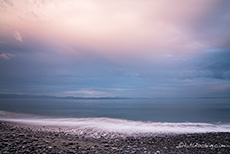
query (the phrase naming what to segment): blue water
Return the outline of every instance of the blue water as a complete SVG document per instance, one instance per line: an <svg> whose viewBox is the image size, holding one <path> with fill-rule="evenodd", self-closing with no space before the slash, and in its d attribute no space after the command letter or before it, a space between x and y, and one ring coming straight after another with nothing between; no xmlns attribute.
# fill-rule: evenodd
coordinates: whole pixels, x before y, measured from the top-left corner
<svg viewBox="0 0 230 154"><path fill-rule="evenodd" d="M0 99L0 110L21 113L41 115L45 115L57 117L85 118L92 117L90 118L101 117L123 119L139 121L167 122L208 122L215 123L219 122L224 123L230 123L230 100L228 99L170 99L75 99L38 99L34 100L30 99L22 99L18 100L10 99Z"/></svg>

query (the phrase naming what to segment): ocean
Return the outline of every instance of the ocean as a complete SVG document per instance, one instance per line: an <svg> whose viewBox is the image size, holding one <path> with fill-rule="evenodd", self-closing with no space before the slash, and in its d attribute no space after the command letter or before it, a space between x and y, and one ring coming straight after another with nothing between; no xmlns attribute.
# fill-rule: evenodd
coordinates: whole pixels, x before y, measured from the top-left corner
<svg viewBox="0 0 230 154"><path fill-rule="evenodd" d="M47 125L59 125L69 127L76 127L84 129L90 129L101 130L109 132L128 133L183 133L206 132L230 132L230 103L229 99L152 99L1 99L0 104L1 116L0 120L14 121L28 123Z"/></svg>

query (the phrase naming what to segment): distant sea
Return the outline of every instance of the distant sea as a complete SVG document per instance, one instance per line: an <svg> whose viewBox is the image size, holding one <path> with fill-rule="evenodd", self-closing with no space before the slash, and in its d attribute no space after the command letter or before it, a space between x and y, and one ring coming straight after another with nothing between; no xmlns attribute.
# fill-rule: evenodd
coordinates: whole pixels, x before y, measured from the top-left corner
<svg viewBox="0 0 230 154"><path fill-rule="evenodd" d="M165 122L209 122L214 123L221 122L226 123L230 122L230 100L228 99L217 100L215 99L211 100L207 99L74 99L7 99L0 99L0 110L22 113L41 115L47 115L61 117L78 118L101 117L113 118L140 121Z"/></svg>
<svg viewBox="0 0 230 154"><path fill-rule="evenodd" d="M50 124L56 120L56 124L60 124L74 126L103 128L110 130L112 130L116 127L116 131L141 130L157 132L162 130L176 132L182 131L186 132L225 131L230 132L230 99L0 99L1 120L7 119L5 116L4 112L14 113L18 113L26 115L32 114L33 115L49 117L48 119L37 119L37 122L46 124ZM36 121L36 119L30 119L30 123ZM202 128L200 131L196 128ZM170 130L175 127L175 129Z"/></svg>

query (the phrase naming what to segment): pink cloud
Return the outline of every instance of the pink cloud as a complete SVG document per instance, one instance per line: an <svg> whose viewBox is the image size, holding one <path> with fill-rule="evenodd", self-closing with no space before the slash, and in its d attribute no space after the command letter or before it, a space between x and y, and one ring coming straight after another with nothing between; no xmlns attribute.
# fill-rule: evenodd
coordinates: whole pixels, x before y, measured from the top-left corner
<svg viewBox="0 0 230 154"><path fill-rule="evenodd" d="M15 57L15 54L4 53L0 53L0 59L6 60L10 60L11 58Z"/></svg>
<svg viewBox="0 0 230 154"><path fill-rule="evenodd" d="M106 95L106 93L105 92L95 91L89 91L83 90L81 91L69 91L64 93L66 94L70 94L75 96L86 97L102 97Z"/></svg>
<svg viewBox="0 0 230 154"><path fill-rule="evenodd" d="M23 41L21 34L17 31L15 31L13 35L16 40L20 42L24 42Z"/></svg>
<svg viewBox="0 0 230 154"><path fill-rule="evenodd" d="M201 24L206 18L210 18L216 10L221 2L218 0L175 0L171 1L167 0L152 1L130 0L99 1L89 0L79 1L71 0L67 1L57 0L55 2L51 1L44 3L37 2L38 4L23 2L25 1L13 1L15 7L7 7L8 11L0 14L1 19L0 24L7 24L13 29L17 29L24 33L48 42L54 38L62 40L68 44L72 44L87 48L92 51L100 54L110 59L115 60L125 57L136 57L138 58L143 56L152 57L162 54L180 54L198 52L214 46L215 42L219 40L214 40L215 36L207 38L203 37L196 37L199 33L199 27L193 26ZM23 43L23 38L17 30L14 34L16 40Z"/></svg>

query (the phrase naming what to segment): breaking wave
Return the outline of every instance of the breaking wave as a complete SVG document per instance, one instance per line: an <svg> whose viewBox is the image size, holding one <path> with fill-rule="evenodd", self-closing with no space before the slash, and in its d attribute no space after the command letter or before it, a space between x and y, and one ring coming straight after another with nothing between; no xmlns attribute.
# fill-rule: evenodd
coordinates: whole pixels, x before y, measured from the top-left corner
<svg viewBox="0 0 230 154"><path fill-rule="evenodd" d="M39 126L43 126L55 128L62 128L62 130L68 130L74 133L87 135L91 137L105 136L109 134L118 134L122 136L145 135L152 134L150 135L165 134L177 134L196 133L219 132L230 132L230 124L223 124L219 123L215 124L209 123L198 123L184 122L180 123L158 122L152 122L134 121L122 119L102 118L54 118L38 116L33 115L19 114L4 111L0 111L0 120L4 121L8 121Z"/></svg>

